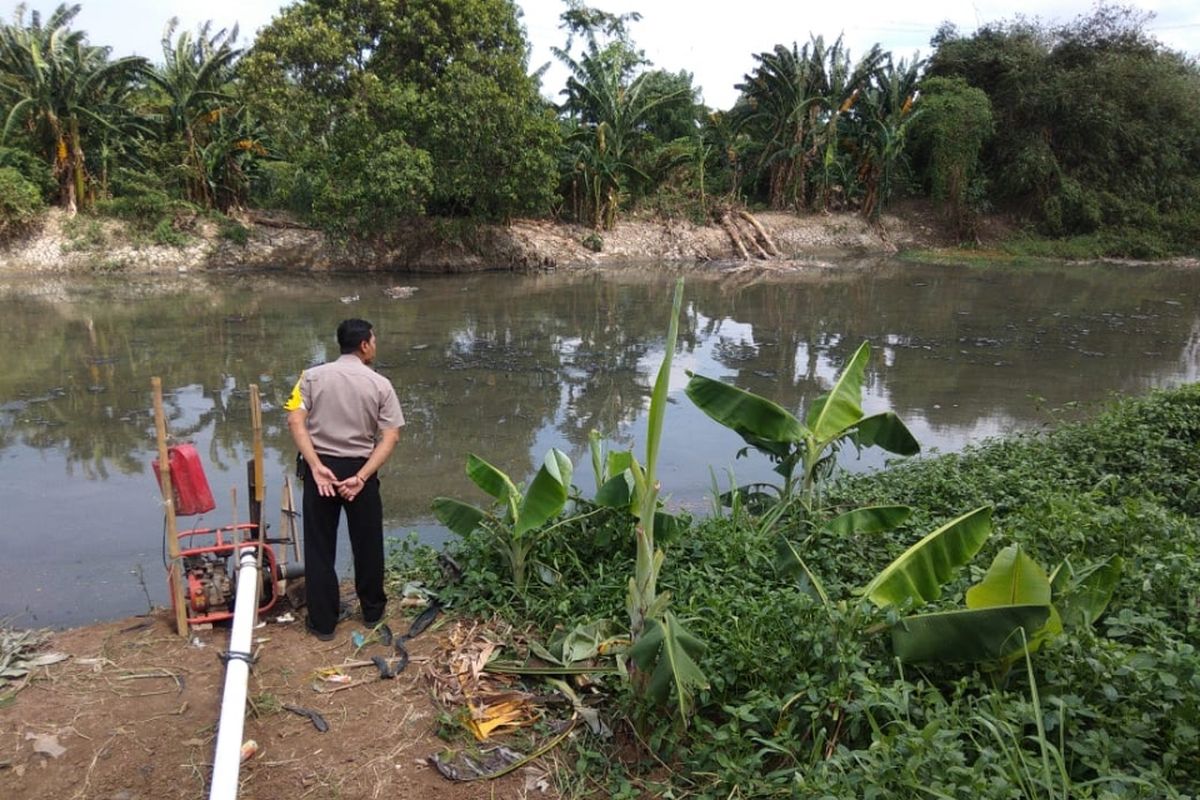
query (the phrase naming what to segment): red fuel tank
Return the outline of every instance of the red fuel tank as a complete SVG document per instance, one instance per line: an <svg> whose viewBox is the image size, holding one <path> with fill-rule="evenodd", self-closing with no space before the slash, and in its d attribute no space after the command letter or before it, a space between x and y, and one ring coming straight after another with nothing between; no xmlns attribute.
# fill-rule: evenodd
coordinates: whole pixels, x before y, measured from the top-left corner
<svg viewBox="0 0 1200 800"><path fill-rule="evenodd" d="M185 516L201 514L216 508L198 453L192 444L180 444L168 448L168 455L176 516ZM156 458L152 463L154 472L161 490L162 482L159 462Z"/></svg>

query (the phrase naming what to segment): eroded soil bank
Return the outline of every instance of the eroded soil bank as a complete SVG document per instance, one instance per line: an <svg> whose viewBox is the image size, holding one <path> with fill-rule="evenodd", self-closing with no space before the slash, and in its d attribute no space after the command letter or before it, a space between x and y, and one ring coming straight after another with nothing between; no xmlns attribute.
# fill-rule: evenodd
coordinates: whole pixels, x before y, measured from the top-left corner
<svg viewBox="0 0 1200 800"><path fill-rule="evenodd" d="M713 261L742 257L729 229L716 225L698 226L685 221L621 221L613 231L596 231L582 226L544 220L518 220L509 225L488 225L424 218L408 221L374 242L341 243L281 215L253 211L243 217L238 237L223 235L219 225L204 218L188 222L184 246L154 244L147 235L136 235L120 220L81 216L71 218L54 208L27 235L0 248L0 272L79 272L83 273L176 272L211 269L279 269L305 271L375 271L459 273L493 270L535 270L645 261ZM910 208L902 213L885 215L876 225L851 213L798 215L778 211L753 215L785 259L831 255L892 253L902 249L952 245L936 212ZM738 220L741 231L748 236L750 229Z"/></svg>

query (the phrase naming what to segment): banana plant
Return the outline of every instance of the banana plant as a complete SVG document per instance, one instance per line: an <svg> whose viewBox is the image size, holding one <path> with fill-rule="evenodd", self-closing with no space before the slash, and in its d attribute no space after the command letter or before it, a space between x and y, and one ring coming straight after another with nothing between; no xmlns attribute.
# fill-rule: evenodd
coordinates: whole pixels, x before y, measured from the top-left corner
<svg viewBox="0 0 1200 800"><path fill-rule="evenodd" d="M491 534L494 545L508 563L515 587L523 594L527 584L527 570L532 552L548 533L558 526L543 527L562 512L569 495L573 466L568 455L553 447L547 454L541 467L525 491L521 491L508 475L475 454L468 455L466 473L473 483L496 500L499 511L485 510L469 503L446 497L436 497L433 502L433 513L439 521L456 534L466 537L479 528Z"/></svg>
<svg viewBox="0 0 1200 800"><path fill-rule="evenodd" d="M906 662L992 663L1000 674L1006 673L1013 663L1063 631L1063 616L1058 607L1065 608L1071 625L1089 625L1099 617L1110 600L1123 565L1119 556L1076 572L1065 562L1052 580L1018 544L1002 548L981 581L966 592L966 609L905 616L890 627L895 656ZM991 507L985 505L951 521L920 540L878 574L861 592L880 609L907 607L911 609L940 598L943 584L975 556L992 531Z"/></svg>
<svg viewBox="0 0 1200 800"><path fill-rule="evenodd" d="M806 522L813 521L817 479L832 469L837 451L849 440L859 448L874 446L902 455L916 455L920 446L901 420L892 411L866 416L861 409L862 386L870 353L869 343L862 343L835 381L830 391L813 402L803 422L778 404L746 390L690 372L686 394L708 416L739 434L751 446L766 454L776 464L775 471L785 479L781 488L757 483L736 488L727 496L732 503L735 496L748 508L764 509L760 529L767 532L791 506L797 482L796 470L800 469L798 494ZM782 535L777 541L776 567L783 575L802 574L805 588L810 587L828 609L831 602L819 578L802 556L814 536L824 534L872 533L891 529L905 521L912 510L905 506L890 505L853 509L815 528L801 543ZM776 497L772 499L763 487L774 489Z"/></svg>
<svg viewBox="0 0 1200 800"><path fill-rule="evenodd" d="M673 694L680 724L685 726L694 701L695 691L708 687L707 679L695 661L705 652L706 645L688 631L680 620L668 611L670 595L657 593L657 578L665 559L665 553L655 545L656 515L658 511L659 484L656 475L656 466L668 396L669 380L678 332L678 322L682 306L683 279L676 283L664 357L652 389L647 428L645 467L630 457L626 468L632 476L637 507L635 574L630 578L627 599L632 645L629 652L631 674L635 688L651 701L662 704Z"/></svg>
<svg viewBox="0 0 1200 800"><path fill-rule="evenodd" d="M592 430L589 437L589 447L597 491L590 503L600 507L623 511L636 518L640 512L642 499L639 495L635 473L642 468L631 450L606 451L601 435L598 431ZM678 517L661 510L661 502L655 512L655 534L661 540L672 540L686 527L686 523Z"/></svg>
<svg viewBox="0 0 1200 800"><path fill-rule="evenodd" d="M1050 614L1049 597L1021 594L1018 599L1031 602L1000 604L971 609L906 616L891 626L893 650L902 661L926 661L940 655L951 661L972 662L995 660L1021 646L1020 629L1025 629L1027 638L1045 624ZM940 598L943 585L976 555L992 532L992 507L983 506L946 523L910 547L877 575L860 593L880 608L915 608ZM993 589L1000 584L998 577L989 584ZM990 589L987 596L995 597Z"/></svg>
<svg viewBox="0 0 1200 800"><path fill-rule="evenodd" d="M751 446L767 455L776 464L775 470L785 481L779 492L780 502L789 502L799 482L799 497L807 512L812 512L816 485L824 470L832 468L833 457L845 442L850 441L860 448L875 446L899 455L909 456L919 453L919 444L901 420L892 411L866 416L861 409L862 386L870 353L869 343L864 342L856 351L827 394L818 398L809 409L803 422L778 404L746 390L690 372L685 394L708 416L739 434Z"/></svg>

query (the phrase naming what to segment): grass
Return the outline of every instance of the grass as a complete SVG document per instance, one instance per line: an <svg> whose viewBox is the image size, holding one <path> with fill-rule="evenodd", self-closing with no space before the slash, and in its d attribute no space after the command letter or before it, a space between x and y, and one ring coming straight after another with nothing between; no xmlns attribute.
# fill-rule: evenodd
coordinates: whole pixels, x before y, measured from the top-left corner
<svg viewBox="0 0 1200 800"><path fill-rule="evenodd" d="M89 216L79 215L63 222L63 232L67 236L62 249L67 252L78 251L98 251L108 246L109 239L98 219Z"/></svg>
<svg viewBox="0 0 1200 800"><path fill-rule="evenodd" d="M671 791L697 797L802 797L1067 798L1185 797L1200 794L1200 653L1200 399L1200 384L1115 403L1090 419L1063 425L1052 433L990 441L956 454L915 461L875 475L844 477L825 490L826 507L902 501L918 508L905 527L881 536L816 538L804 554L836 602L828 610L805 587L779 578L773 567L774 533L761 532L750 515L702 520L670 545L660 584L672 593L672 608L709 647L700 666L711 680L688 730L681 731L664 716L636 730L641 756L622 760L611 743L591 736L580 741L562 784L603 792L662 793L663 770L654 757L669 765ZM868 633L886 619L854 594L875 572L935 525L983 503L995 504L996 531L974 565L946 588L945 607L961 606L964 588L979 577L995 551L1015 540L1050 568L1067 558L1076 566L1119 553L1127 565L1106 617L1090 630L1057 638L1033 655L1026 668L1001 677L971 666L901 665L892 658L888 638ZM540 554L561 575L556 582L515 594L491 548L469 538L453 549L465 579L445 595L465 613L499 614L543 633L602 618L621 621L634 548L597 518L555 536ZM615 729L631 729L638 702L617 679L605 679L603 709ZM396 568L430 567L430 557L410 548ZM781 531L799 540L798 521L783 519Z"/></svg>
<svg viewBox="0 0 1200 800"><path fill-rule="evenodd" d="M978 266L1003 264L1013 266L1031 266L1060 261L1090 261L1108 259L1160 260L1182 256L1196 256L1198 252L1194 232L1185 230L1175 233L1150 229L1112 228L1090 234L1056 238L1029 232L1018 233L988 247L971 247L918 249L902 252L900 258L911 263Z"/></svg>

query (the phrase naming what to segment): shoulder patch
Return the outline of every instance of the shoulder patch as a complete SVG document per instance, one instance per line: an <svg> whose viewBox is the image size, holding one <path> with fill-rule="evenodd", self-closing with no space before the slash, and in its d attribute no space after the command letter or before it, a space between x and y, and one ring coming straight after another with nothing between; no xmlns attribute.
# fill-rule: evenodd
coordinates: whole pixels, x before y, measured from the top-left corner
<svg viewBox="0 0 1200 800"><path fill-rule="evenodd" d="M304 376L304 372L302 370L287 400L284 405L284 410L288 412L294 411L303 408L303 401L301 396L300 387L301 382Z"/></svg>

